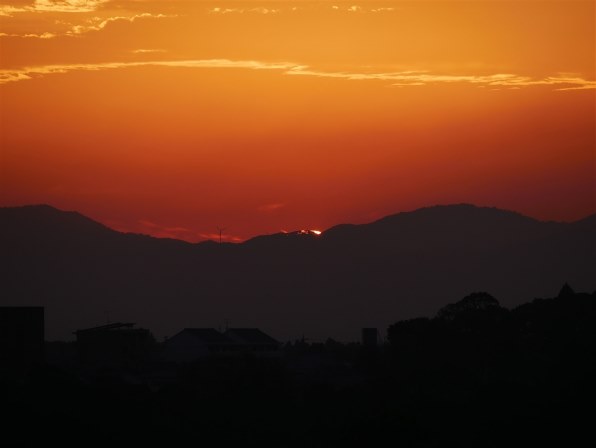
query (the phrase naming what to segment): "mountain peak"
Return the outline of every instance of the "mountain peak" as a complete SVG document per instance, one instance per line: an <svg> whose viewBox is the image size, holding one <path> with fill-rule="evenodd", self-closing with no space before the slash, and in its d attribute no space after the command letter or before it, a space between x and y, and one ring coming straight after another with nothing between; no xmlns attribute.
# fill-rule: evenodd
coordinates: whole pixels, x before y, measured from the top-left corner
<svg viewBox="0 0 596 448"><path fill-rule="evenodd" d="M26 235L31 238L54 238L63 239L98 238L119 233L75 211L64 211L46 204L40 204L15 207L0 207L0 219L2 223L3 233L8 236L13 235Z"/></svg>
<svg viewBox="0 0 596 448"><path fill-rule="evenodd" d="M515 212L492 207L482 207L465 203L460 204L436 205L390 215L373 222L361 225L340 225L327 230L324 234L325 238L330 239L347 236L355 237L363 233L368 233L371 238L374 234L378 240L394 239L399 234L402 238L407 235L415 235L426 232L428 238L433 239L448 234L455 238L458 234L461 238L470 239L475 237L492 239L501 235L505 237L516 234L521 231L525 234L542 225L550 225Z"/></svg>
<svg viewBox="0 0 596 448"><path fill-rule="evenodd" d="M492 218L499 216L502 217L508 217L520 219L527 221L538 221L534 219L516 212L495 207L483 206L479 206L467 203L460 203L456 204L434 205L395 214L382 218L378 221L390 220L403 215L420 216L426 216L430 217L434 216L443 218L450 217L475 218L485 217Z"/></svg>
<svg viewBox="0 0 596 448"><path fill-rule="evenodd" d="M40 304L47 306L49 335L70 334L73 329L95 325L108 308L119 320L141 322L163 335L188 325L189 319L214 326L224 317L243 325L267 328L285 337L308 331L311 335L347 337L362 326L383 326L398 319L432 314L454 297L461 297L465 291L492 291L505 306L515 305L517 296L541 296L568 281L582 290L593 289L595 227L542 222L509 211L463 204L431 207L397 214L368 224L335 226L318 236L309 231L258 237L241 244L189 244L116 232L75 212L65 212L49 206L0 208L0 245L3 263L0 273L0 296L5 303Z"/></svg>

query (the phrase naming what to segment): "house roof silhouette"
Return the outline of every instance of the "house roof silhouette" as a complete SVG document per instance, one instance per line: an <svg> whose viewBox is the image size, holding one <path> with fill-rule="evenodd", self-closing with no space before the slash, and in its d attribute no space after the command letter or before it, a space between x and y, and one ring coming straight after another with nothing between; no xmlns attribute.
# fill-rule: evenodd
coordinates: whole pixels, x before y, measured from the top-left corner
<svg viewBox="0 0 596 448"><path fill-rule="evenodd" d="M257 345L279 345L279 342L274 339L257 328L230 328L223 334L233 341L240 344Z"/></svg>
<svg viewBox="0 0 596 448"><path fill-rule="evenodd" d="M136 324L132 323L126 323L116 322L118 323L113 323L100 326L83 329L77 330L72 333L76 335L81 334L86 334L96 332L115 330L131 329Z"/></svg>
<svg viewBox="0 0 596 448"><path fill-rule="evenodd" d="M185 333L202 342L206 344L229 344L234 343L230 339L223 334L216 330L212 328L185 328L181 333Z"/></svg>

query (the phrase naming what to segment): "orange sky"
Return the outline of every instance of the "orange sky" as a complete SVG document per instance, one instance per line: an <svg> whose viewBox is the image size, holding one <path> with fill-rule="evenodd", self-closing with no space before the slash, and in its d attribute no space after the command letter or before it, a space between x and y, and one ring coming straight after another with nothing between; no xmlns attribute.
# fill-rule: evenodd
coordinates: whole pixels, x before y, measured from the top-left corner
<svg viewBox="0 0 596 448"><path fill-rule="evenodd" d="M324 229L342 222L365 223L388 214L434 204L466 202L515 210L541 219L572 220L596 212L596 130L595 3L591 1L415 1L411 2L335 1L224 1L0 0L0 206L44 203L81 212L116 229L199 241L216 234L218 226L226 228L225 239L240 240L259 234L304 228Z"/></svg>

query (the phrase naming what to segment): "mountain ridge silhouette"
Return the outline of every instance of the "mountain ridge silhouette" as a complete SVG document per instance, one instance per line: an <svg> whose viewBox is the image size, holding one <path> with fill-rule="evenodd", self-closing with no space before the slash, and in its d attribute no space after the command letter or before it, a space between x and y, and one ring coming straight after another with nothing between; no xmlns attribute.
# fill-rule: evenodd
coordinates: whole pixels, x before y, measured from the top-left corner
<svg viewBox="0 0 596 448"><path fill-rule="evenodd" d="M552 296L566 280L579 290L593 291L596 287L592 272L596 271L596 214L572 223L544 222L502 209L461 204L430 207L391 215L367 224L334 226L319 235L294 233L257 236L241 243L190 242L117 232L76 212L64 212L48 206L0 207L0 248L3 252L0 279L0 305L45 305L48 339L66 339L76 329L94 326L109 319L134 321L154 331L161 338L185 327L215 327L230 319L235 326L259 327L281 340L307 335L314 338L357 339L360 327L384 327L400 319L434 314L441 307L474 291L488 291L506 306L514 306L531 297Z"/></svg>

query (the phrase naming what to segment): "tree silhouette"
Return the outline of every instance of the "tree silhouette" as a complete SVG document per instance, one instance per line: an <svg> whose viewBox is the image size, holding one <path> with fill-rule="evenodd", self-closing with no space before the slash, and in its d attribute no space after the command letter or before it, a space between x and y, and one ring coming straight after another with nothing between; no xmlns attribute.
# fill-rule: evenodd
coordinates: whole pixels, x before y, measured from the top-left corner
<svg viewBox="0 0 596 448"><path fill-rule="evenodd" d="M576 294L572 287L567 283L565 283L561 289L557 297L558 298L567 298L572 297Z"/></svg>
<svg viewBox="0 0 596 448"><path fill-rule="evenodd" d="M480 312L497 310L501 309L499 302L492 296L486 292L474 292L455 303L447 305L439 310L436 317L443 320L452 321L465 314L472 312Z"/></svg>

